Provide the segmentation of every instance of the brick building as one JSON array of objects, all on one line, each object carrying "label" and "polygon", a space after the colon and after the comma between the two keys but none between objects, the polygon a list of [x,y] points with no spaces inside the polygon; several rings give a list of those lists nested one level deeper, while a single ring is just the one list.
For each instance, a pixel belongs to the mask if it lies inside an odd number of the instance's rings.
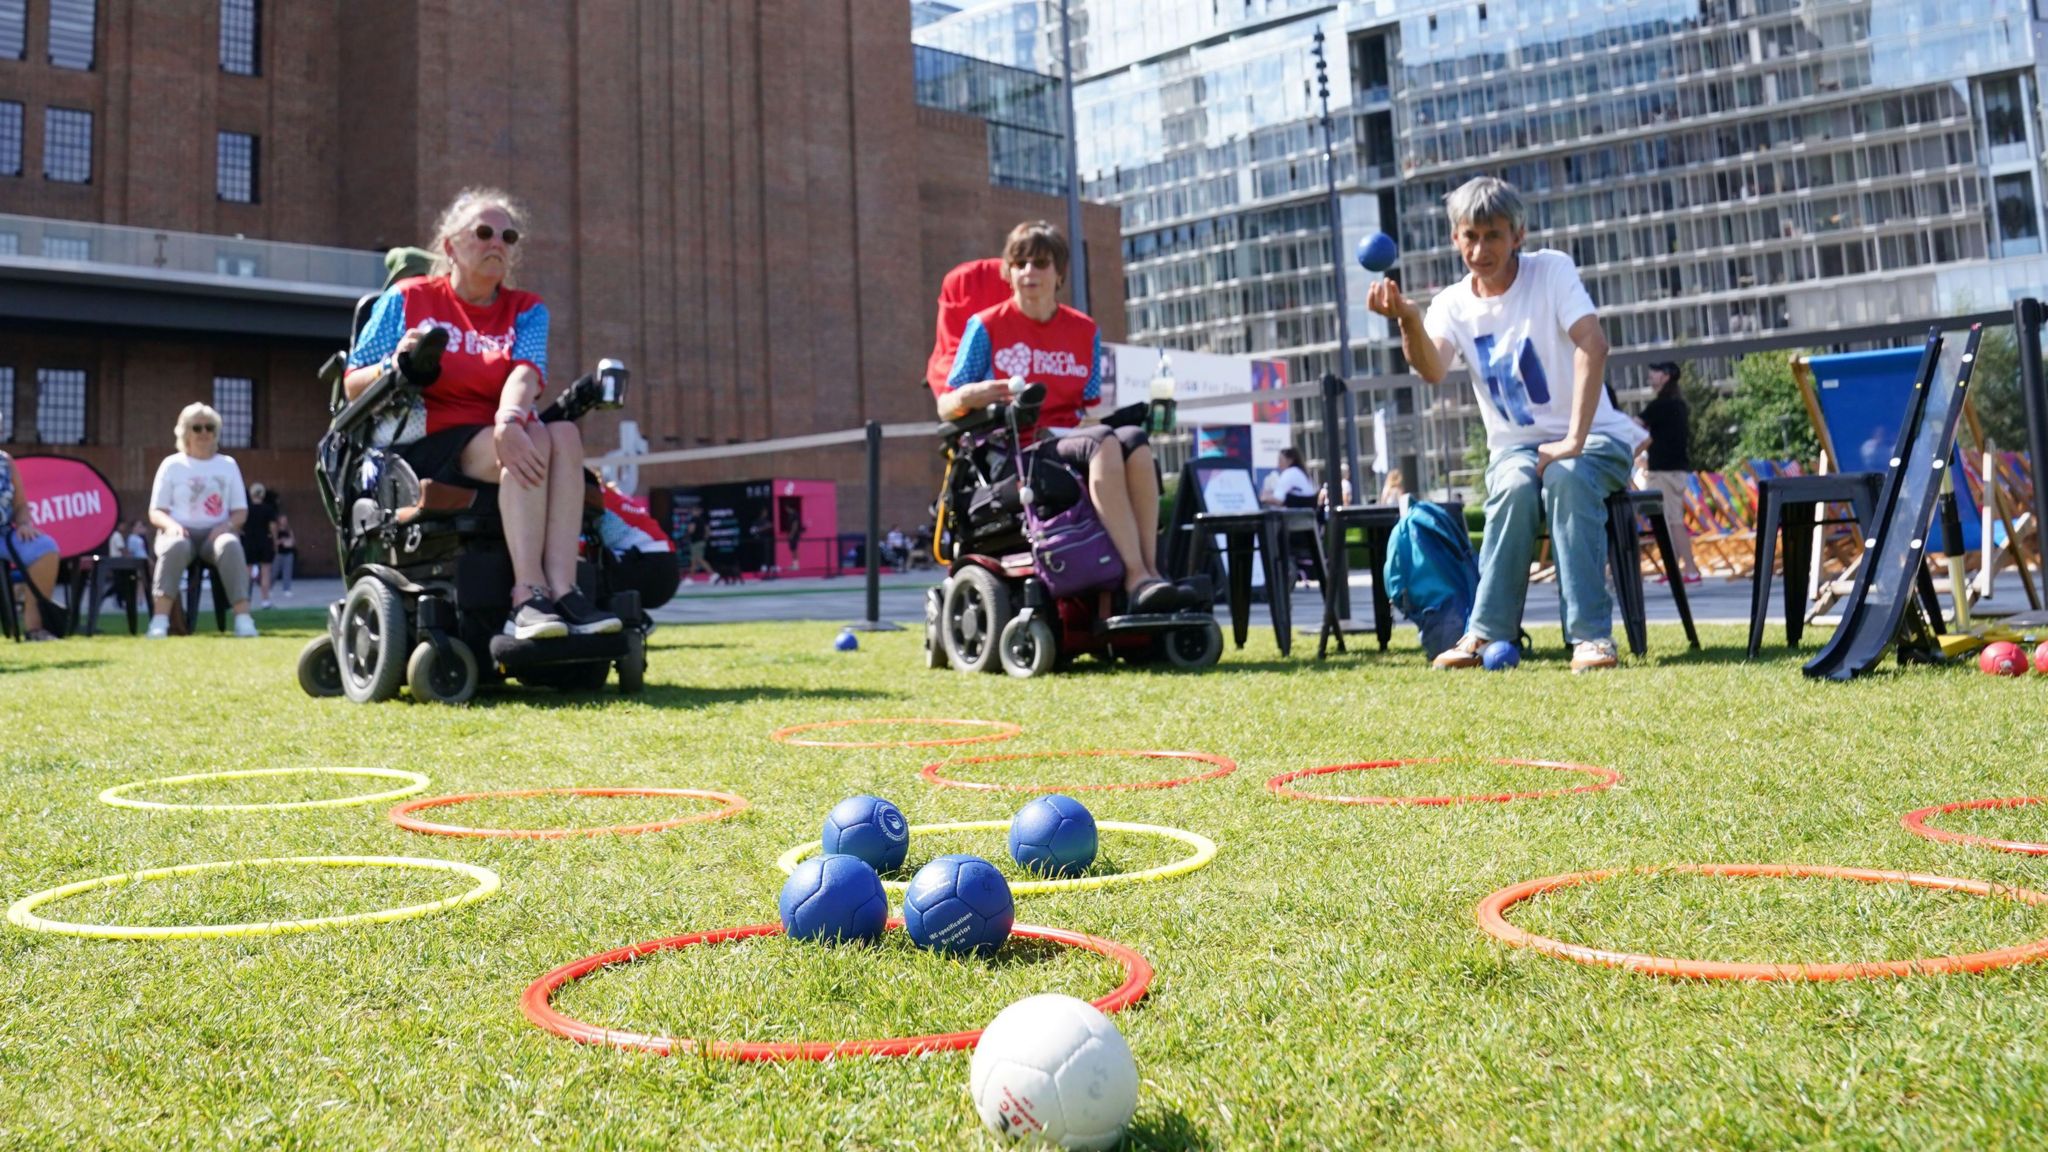
[{"label": "brick building", "polygon": [[[635,369],[631,416],[655,450],[790,436],[930,415],[921,377],[939,276],[957,261],[989,253],[1018,218],[1065,218],[1058,199],[991,185],[984,123],[914,104],[908,12],[901,4],[761,0],[0,0],[0,442],[13,452],[53,451],[89,459],[112,479],[130,516],[139,515],[178,409],[197,398],[222,408],[244,476],[277,488],[301,529],[302,569],[329,570],[333,544],[314,499],[311,450],[327,419],[316,368],[343,341],[352,300],[380,283],[382,249],[423,239],[440,207],[463,185],[500,185],[524,200],[531,218],[517,279],[550,302],[552,387],[610,355]],[[837,479],[850,506],[863,480],[857,449],[642,469],[641,486],[780,474]],[[1108,340],[1122,337],[1122,275],[1113,209],[1089,212],[1090,290]],[[885,516],[917,520],[936,483],[936,453],[895,440],[885,461]],[[594,454],[616,443],[615,420],[585,425]]]}]

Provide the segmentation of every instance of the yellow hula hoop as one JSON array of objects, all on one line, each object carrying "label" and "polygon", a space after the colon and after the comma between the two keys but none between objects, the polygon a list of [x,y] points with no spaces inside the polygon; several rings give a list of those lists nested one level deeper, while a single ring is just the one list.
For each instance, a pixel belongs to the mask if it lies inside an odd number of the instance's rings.
[{"label": "yellow hula hoop", "polygon": [[[495,871],[465,863],[427,858],[368,856],[313,856],[284,858],[261,858],[169,866],[89,879],[38,892],[14,902],[8,909],[7,921],[31,931],[105,939],[138,940],[172,940],[275,935],[319,930],[357,924],[386,923],[424,916],[482,900],[499,890],[501,883]],[[432,902],[369,912],[296,920],[216,925],[175,925],[153,926],[87,924],[51,920],[35,915],[36,907],[98,889],[240,867],[254,868],[290,865],[334,867],[375,867],[442,871],[468,876],[478,884],[464,893]]]},{"label": "yellow hula hoop", "polygon": [[[342,807],[370,804],[407,797],[425,790],[432,783],[427,776],[414,772],[374,767],[305,767],[301,768],[266,768],[193,774],[130,782],[107,788],[97,798],[112,806],[136,809],[217,812],[247,812]],[[133,799],[126,796],[126,792],[155,785],[174,785],[204,781],[319,774],[387,779],[408,781],[404,787],[373,794],[316,800],[263,803],[222,804],[185,804]]]},{"label": "yellow hula hoop", "polygon": [[[1155,881],[1189,874],[1213,862],[1218,850],[1215,842],[1199,834],[1172,827],[1117,821],[1098,821],[1097,830],[1151,835],[1176,840],[1195,848],[1192,856],[1141,871],[1077,877],[1011,881],[1010,890],[1014,896],[1087,890]],[[908,830],[911,835],[953,832],[1009,830],[1010,820],[993,820],[911,825]],[[813,840],[788,849],[775,863],[784,873],[792,873],[800,861],[822,850],[822,841]],[[901,894],[910,887],[907,881],[883,880],[884,889]]]}]

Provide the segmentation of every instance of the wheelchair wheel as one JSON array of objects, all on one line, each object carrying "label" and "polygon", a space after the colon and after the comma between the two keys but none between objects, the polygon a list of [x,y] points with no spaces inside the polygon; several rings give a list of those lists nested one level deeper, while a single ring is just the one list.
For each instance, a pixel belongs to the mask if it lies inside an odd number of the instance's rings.
[{"label": "wheelchair wheel", "polygon": [[925,665],[927,669],[943,669],[949,666],[941,625],[945,594],[950,585],[943,584],[927,590],[925,598],[924,647]]},{"label": "wheelchair wheel", "polygon": [[955,576],[946,595],[940,623],[948,660],[954,667],[967,672],[994,672],[998,665],[997,654],[1000,631],[1013,615],[1010,591],[992,572],[970,565]]},{"label": "wheelchair wheel", "polygon": [[626,638],[627,652],[616,661],[620,694],[630,695],[637,694],[644,688],[646,665],[645,636],[637,631],[630,631]]},{"label": "wheelchair wheel", "polygon": [[1004,671],[1015,677],[1030,678],[1044,673],[1052,668],[1058,655],[1052,627],[1042,618],[1018,616],[1011,619],[1004,627],[1000,635],[999,654]]},{"label": "wheelchair wheel", "polygon": [[404,680],[409,649],[406,616],[399,594],[374,576],[364,576],[352,586],[344,604],[340,622],[337,656],[343,693],[354,702],[367,703],[395,698]]},{"label": "wheelchair wheel", "polygon": [[1160,643],[1170,664],[1176,668],[1198,670],[1214,666],[1220,659],[1223,649],[1221,626],[1212,620],[1201,625],[1169,631],[1160,638]]},{"label": "wheelchair wheel", "polygon": [[466,703],[474,694],[479,684],[479,672],[475,658],[468,645],[458,638],[450,637],[448,643],[452,659],[445,658],[430,641],[422,640],[413,650],[406,667],[407,683],[416,699],[447,704]]},{"label": "wheelchair wheel", "polygon": [[332,637],[323,633],[307,643],[301,651],[297,666],[298,682],[307,695],[317,698],[337,697],[343,695],[343,684]]}]

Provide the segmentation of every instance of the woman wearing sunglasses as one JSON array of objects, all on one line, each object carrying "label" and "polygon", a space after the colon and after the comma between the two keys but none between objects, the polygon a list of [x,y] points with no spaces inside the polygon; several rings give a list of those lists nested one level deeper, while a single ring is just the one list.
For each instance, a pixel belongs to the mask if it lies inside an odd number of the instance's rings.
[{"label": "woman wearing sunglasses", "polygon": [[249,571],[239,535],[249,509],[243,477],[234,458],[218,453],[220,415],[203,402],[184,407],[173,428],[177,451],[161,461],[152,486],[148,518],[156,528],[152,616],[146,636],[161,639],[169,633],[169,616],[184,574],[195,558],[214,568],[235,615],[234,635],[249,639],[258,635],[249,604]]},{"label": "woman wearing sunglasses", "polygon": [[573,422],[540,423],[536,413],[547,370],[548,312],[540,297],[510,286],[524,227],[520,210],[502,191],[468,188],[440,216],[431,245],[435,263],[430,275],[399,280],[382,295],[350,354],[344,387],[352,399],[374,382],[387,365],[412,351],[425,331],[438,326],[450,336],[437,372],[411,372],[425,387],[425,435],[397,449],[423,481],[500,484],[498,500],[514,575],[506,634],[527,640],[619,631],[621,620],[596,608],[575,586],[583,497],[583,445]]},{"label": "woman wearing sunglasses", "polygon": [[1046,386],[1034,438],[1084,480],[1091,501],[1122,562],[1132,609],[1142,612],[1168,610],[1197,602],[1195,596],[1161,577],[1156,556],[1160,491],[1153,457],[1144,428],[1082,424],[1088,409],[1101,403],[1100,338],[1093,319],[1059,303],[1055,295],[1067,276],[1070,249],[1061,231],[1045,221],[1029,221],[1014,227],[1004,245],[1003,264],[1013,297],[972,317],[963,335],[945,389],[938,394],[939,418],[946,420],[1010,397],[1010,378]]}]

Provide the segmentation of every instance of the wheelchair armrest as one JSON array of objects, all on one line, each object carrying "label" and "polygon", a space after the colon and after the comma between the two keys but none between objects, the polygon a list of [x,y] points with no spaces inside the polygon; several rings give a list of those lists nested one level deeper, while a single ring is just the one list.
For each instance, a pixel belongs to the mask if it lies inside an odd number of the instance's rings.
[{"label": "wheelchair armrest", "polygon": [[355,399],[344,404],[334,416],[331,427],[344,430],[352,429],[373,420],[387,407],[409,399],[415,392],[396,371],[387,369],[379,374],[375,380]]}]

